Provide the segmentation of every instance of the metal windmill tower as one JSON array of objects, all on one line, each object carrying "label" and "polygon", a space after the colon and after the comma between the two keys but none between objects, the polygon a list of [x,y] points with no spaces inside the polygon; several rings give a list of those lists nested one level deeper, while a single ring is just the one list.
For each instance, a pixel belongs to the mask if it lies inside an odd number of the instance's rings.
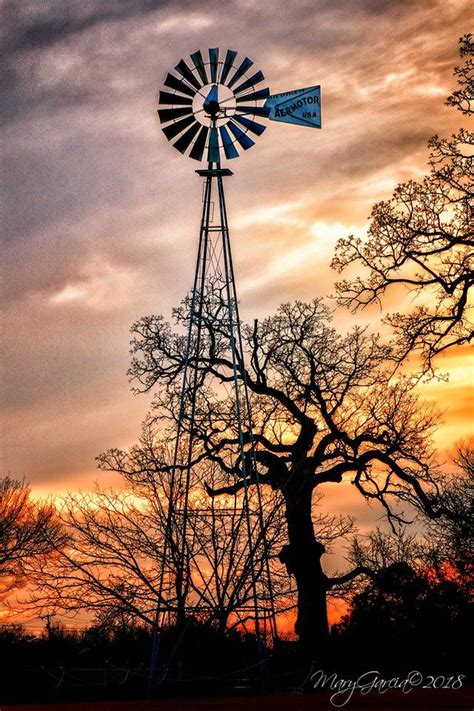
[{"label": "metal windmill tower", "polygon": [[[166,88],[160,91],[158,113],[164,134],[176,149],[194,159],[207,163],[207,167],[196,171],[204,179],[202,212],[196,265],[189,307],[190,312],[172,476],[174,481],[179,479],[183,554],[185,560],[186,533],[193,447],[193,430],[197,392],[201,383],[198,365],[206,300],[217,280],[221,286],[225,315],[220,317],[220,328],[226,331],[233,370],[232,387],[239,444],[237,456],[240,460],[240,470],[244,485],[243,506],[246,512],[249,550],[254,551],[256,526],[250,524],[252,514],[249,507],[248,483],[257,481],[259,541],[265,547],[265,524],[263,518],[252,434],[252,414],[244,367],[244,355],[224,189],[224,179],[233,173],[221,165],[221,160],[238,158],[240,149],[245,151],[255,145],[254,138],[260,136],[267,128],[258,120],[265,119],[321,128],[320,87],[314,86],[271,96],[268,88],[258,88],[264,80],[263,71],[255,71],[252,60],[247,57],[237,58],[237,51],[229,50],[221,53],[218,48],[211,48],[205,56],[199,51],[194,52],[187,61],[181,59],[175,67],[175,74],[168,73],[164,82]],[[277,635],[270,571],[267,560],[265,574],[270,595],[264,606],[259,599],[256,580],[252,578],[254,632],[259,643]],[[157,610],[156,634],[152,653],[151,672],[155,669],[158,655],[159,635],[166,613],[160,604]],[[165,535],[164,560],[169,541]],[[184,461],[177,464],[184,451]],[[168,522],[172,519],[170,505]],[[164,588],[161,578],[160,591]]]}]

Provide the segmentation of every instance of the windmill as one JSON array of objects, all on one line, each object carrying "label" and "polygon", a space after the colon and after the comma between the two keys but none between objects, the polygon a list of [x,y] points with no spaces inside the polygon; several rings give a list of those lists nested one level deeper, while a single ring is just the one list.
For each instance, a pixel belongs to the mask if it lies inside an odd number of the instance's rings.
[{"label": "windmill", "polygon": [[256,121],[256,117],[313,127],[321,129],[320,86],[315,86],[282,93],[271,96],[268,88],[255,88],[266,79],[261,69],[250,75],[253,61],[247,57],[236,63],[237,51],[227,50],[224,61],[219,61],[219,48],[209,49],[209,61],[204,61],[200,50],[191,55],[191,67],[182,58],[175,68],[179,76],[168,73],[164,85],[174,93],[164,90],[159,93],[159,102],[162,107],[158,111],[164,134],[176,149],[194,159],[220,165],[222,152],[228,161],[239,156],[239,148],[247,150],[256,144],[250,134],[259,137],[267,127]]},{"label": "windmill", "polygon": [[[244,484],[243,506],[246,516],[249,550],[254,551],[256,534],[265,552],[266,540],[252,429],[252,413],[244,366],[244,354],[224,190],[224,178],[233,175],[230,170],[221,166],[221,159],[231,160],[255,145],[255,141],[267,128],[261,121],[266,119],[317,128],[321,128],[320,87],[314,86],[273,95],[268,88],[260,88],[265,78],[263,72],[254,68],[252,60],[247,57],[239,58],[236,51],[228,50],[221,54],[218,48],[211,48],[205,56],[198,50],[186,61],[182,58],[175,67],[175,73],[168,73],[159,96],[158,114],[165,136],[179,152],[193,159],[207,163],[207,167],[195,171],[204,178],[203,202],[198,249],[193,286],[189,302],[189,316],[172,474],[172,487],[179,478],[180,497],[179,510],[183,568],[179,576],[189,575],[189,562],[186,558],[186,537],[191,479],[194,422],[197,392],[202,383],[199,366],[203,321],[210,318],[205,304],[217,282],[220,286],[225,314],[220,316],[220,328],[226,332],[233,370],[232,393],[235,403],[236,430],[238,434],[237,463],[240,476]],[[268,555],[264,573],[268,594],[263,607],[259,595],[259,584],[251,565],[252,607],[255,635],[259,647],[270,636],[277,639],[277,627]],[[160,599],[158,605],[151,663],[150,680],[156,666],[161,628],[166,614]],[[258,505],[256,514],[249,509],[249,483],[256,484]],[[171,515],[176,516],[177,510],[169,505],[163,556],[165,561],[171,526]],[[160,598],[164,588],[163,571],[160,583]],[[251,523],[251,515],[257,515],[257,525]],[[177,463],[183,452],[185,460]],[[184,582],[182,578],[178,583],[182,588]]]}]

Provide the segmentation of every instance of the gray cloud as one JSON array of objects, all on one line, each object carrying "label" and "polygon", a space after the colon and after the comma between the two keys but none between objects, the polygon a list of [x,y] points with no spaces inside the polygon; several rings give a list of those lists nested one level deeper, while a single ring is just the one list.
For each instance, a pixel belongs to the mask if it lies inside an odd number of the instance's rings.
[{"label": "gray cloud", "polygon": [[9,50],[22,51],[48,47],[58,42],[62,42],[70,36],[93,28],[99,24],[141,17],[172,4],[174,0],[84,0],[84,2],[65,2],[61,0],[43,0],[30,2],[26,7],[13,0],[6,4],[4,19],[4,43]]},{"label": "gray cloud", "polygon": [[[127,400],[128,327],[144,313],[168,311],[190,285],[201,187],[192,163],[163,141],[156,116],[156,93],[164,76],[180,57],[207,46],[233,47],[249,54],[264,70],[273,92],[320,82],[323,87],[323,131],[271,124],[256,148],[240,158],[228,187],[231,222],[283,202],[296,203],[290,213],[300,221],[297,228],[264,221],[234,231],[237,273],[248,281],[244,314],[263,313],[282,298],[313,296],[317,288],[325,292],[332,278],[326,262],[272,281],[258,281],[268,270],[273,257],[309,242],[308,231],[313,221],[363,225],[374,199],[390,194],[390,183],[377,187],[381,174],[395,181],[424,165],[426,139],[435,131],[448,133],[458,120],[442,103],[450,88],[457,38],[462,32],[467,4],[416,0],[396,4],[388,0],[272,2],[181,0],[41,0],[7,3],[2,25],[6,72],[2,92],[2,114],[4,125],[5,211],[2,217],[7,354],[4,380],[7,423],[4,448],[7,468],[38,482],[65,473],[94,470],[93,454],[112,445],[133,441],[147,405]],[[375,183],[374,194],[363,193],[363,185]],[[318,265],[323,276],[313,278]]]}]

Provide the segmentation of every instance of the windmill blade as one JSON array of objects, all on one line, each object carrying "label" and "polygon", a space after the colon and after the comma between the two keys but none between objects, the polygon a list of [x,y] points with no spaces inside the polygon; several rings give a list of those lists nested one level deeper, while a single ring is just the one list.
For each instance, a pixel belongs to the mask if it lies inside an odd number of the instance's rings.
[{"label": "windmill blade", "polygon": [[217,128],[213,127],[210,130],[210,135],[208,151],[208,162],[220,163],[220,153],[219,148],[218,133]]},{"label": "windmill blade", "polygon": [[186,150],[189,146],[191,142],[196,135],[200,127],[200,125],[196,120],[195,123],[172,145],[176,148],[182,153],[184,154]]},{"label": "windmill blade", "polygon": [[236,114],[232,118],[237,121],[244,126],[250,131],[256,135],[261,135],[265,131],[267,127],[252,120]]},{"label": "windmill blade", "polygon": [[235,111],[239,112],[239,115],[244,114],[250,114],[265,117],[269,117],[270,113],[270,108],[263,106],[264,107],[256,106],[237,106]]},{"label": "windmill blade", "polygon": [[169,93],[170,92],[160,91],[159,94],[159,103],[167,105],[187,105],[192,106],[193,100],[192,98]]},{"label": "windmill blade", "polygon": [[193,86],[198,90],[203,86],[199,82],[191,70],[183,60],[179,60],[181,61],[176,65],[175,69]]},{"label": "windmill blade", "polygon": [[217,78],[218,60],[219,52],[218,48],[210,48],[209,51],[210,66],[211,74],[211,82],[217,82]]},{"label": "windmill blade", "polygon": [[258,71],[248,79],[241,84],[233,90],[235,95],[237,95],[241,93],[247,89],[256,85],[265,79],[264,75],[262,71]]},{"label": "windmill blade", "polygon": [[192,97],[195,95],[195,91],[189,87],[181,80],[169,73],[168,73],[166,78],[163,84],[169,88],[170,88]]},{"label": "windmill blade", "polygon": [[203,125],[190,153],[190,157],[199,161],[203,159],[202,158],[204,151],[207,138],[209,132],[209,128]]},{"label": "windmill blade", "polygon": [[247,57],[246,57],[241,64],[234,74],[232,78],[227,85],[230,89],[250,67],[254,62]]},{"label": "windmill blade", "polygon": [[169,141],[172,139],[193,123],[196,121],[193,114],[188,116],[167,126],[163,127],[163,131],[165,135]]},{"label": "windmill blade", "polygon": [[194,53],[190,55],[193,62],[204,85],[209,83],[206,72],[206,69],[203,60],[202,55],[200,49]]},{"label": "windmill blade", "polygon": [[238,151],[237,151],[233,142],[225,126],[221,126],[219,129],[220,133],[226,158],[231,159],[238,157],[239,155]]},{"label": "windmill blade", "polygon": [[244,150],[248,149],[256,143],[245,133],[231,120],[228,124],[229,128],[234,135],[237,140]]},{"label": "windmill blade", "polygon": [[266,98],[270,97],[270,90],[267,88],[258,91],[247,94],[236,98],[236,102],[239,103],[247,101],[247,100],[256,101]]},{"label": "windmill blade", "polygon": [[[205,50],[197,50],[187,57],[181,58],[172,72],[167,74],[163,89],[159,93],[158,115],[166,138],[182,153],[196,160],[218,165],[222,159],[234,159],[254,145],[256,138],[266,130],[266,124],[257,117],[272,118],[274,114],[279,117],[280,99],[293,99],[294,91],[287,96],[281,95],[271,96],[269,88],[257,88],[264,85],[264,74],[255,68],[250,58],[231,49],[221,50],[215,47]],[[297,101],[311,102],[311,98],[299,97],[301,90],[297,90]],[[195,116],[203,111],[209,122],[201,121]],[[196,106],[197,94],[204,98]],[[219,92],[221,87],[228,87],[229,91]],[[279,106],[274,105],[276,99]]]},{"label": "windmill blade", "polygon": [[162,123],[174,120],[192,114],[192,111],[190,107],[183,108],[159,109],[158,114]]},{"label": "windmill blade", "polygon": [[220,79],[220,83],[224,84],[233,65],[237,52],[232,50],[227,50],[226,57],[224,62]]}]

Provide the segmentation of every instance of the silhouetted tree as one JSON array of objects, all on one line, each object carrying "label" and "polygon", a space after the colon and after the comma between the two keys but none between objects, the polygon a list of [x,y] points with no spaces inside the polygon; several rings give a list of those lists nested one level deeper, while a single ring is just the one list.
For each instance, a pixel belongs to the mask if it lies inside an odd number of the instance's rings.
[{"label": "silhouetted tree", "polygon": [[[385,320],[394,330],[400,360],[413,350],[420,352],[426,369],[432,369],[434,356],[453,346],[465,343],[472,339],[474,332],[469,316],[469,292],[474,282],[472,256],[474,241],[472,198],[473,194],[473,167],[472,158],[473,134],[463,128],[448,140],[434,136],[428,143],[430,150],[430,172],[421,183],[411,180],[398,186],[390,199],[377,203],[372,210],[367,240],[350,236],[338,241],[332,265],[339,273],[351,265],[364,268],[364,275],[337,282],[338,303],[356,311],[380,300],[393,285],[404,285],[420,299],[414,309],[390,314]],[[473,60],[474,47],[469,34],[461,39],[461,54],[468,57],[464,66],[455,69],[462,88],[450,96],[448,102],[467,114],[472,114],[473,88]]]},{"label": "silhouetted tree", "polygon": [[459,88],[450,95],[447,100],[447,104],[458,108],[463,114],[470,115],[473,113],[474,90],[474,61],[472,57],[474,54],[474,44],[472,41],[472,33],[469,33],[460,38],[459,43],[460,57],[467,57],[463,65],[454,68],[454,73],[458,80]]},{"label": "silhouetted tree", "polygon": [[[399,505],[410,504],[437,516],[436,484],[428,438],[437,416],[419,402],[413,390],[415,384],[408,379],[391,380],[387,360],[391,353],[374,337],[357,328],[342,337],[332,327],[330,311],[319,299],[307,304],[298,302],[281,306],[275,315],[244,329],[245,366],[239,352],[239,377],[245,379],[252,395],[253,427],[259,482],[280,494],[284,500],[287,541],[278,554],[289,575],[295,578],[298,594],[297,630],[305,647],[313,649],[327,634],[326,593],[362,572],[355,569],[332,579],[325,574],[321,561],[325,548],[312,517],[315,490],[321,485],[349,480],[366,501],[378,502],[393,522],[402,516]],[[235,494],[244,488],[233,399],[223,396],[219,387],[233,379],[233,365],[228,350],[228,338],[216,311],[224,308],[216,294],[206,303],[200,352],[191,354],[191,364],[198,369],[201,386],[195,407],[193,466],[205,461],[216,462],[228,482],[222,486],[207,485],[210,496]],[[132,374],[142,391],[157,387],[151,420],[172,437],[178,419],[181,376],[185,361],[185,339],[160,317],[145,317],[134,325]],[[174,312],[178,327],[188,326],[189,299]],[[170,467],[165,463],[156,469],[156,477],[166,476]],[[251,473],[251,484],[256,484],[255,472]],[[244,433],[244,440],[250,442],[250,432]],[[214,382],[214,389],[204,383]]]},{"label": "silhouetted tree", "polygon": [[454,462],[457,468],[445,476],[440,493],[445,512],[438,519],[426,521],[427,531],[425,549],[425,557],[430,568],[436,571],[437,578],[454,581],[468,594],[472,594],[474,578],[474,448],[467,442],[461,442],[457,447]]},{"label": "silhouetted tree", "polygon": [[[268,599],[263,546],[249,547],[241,497],[227,497],[227,501],[210,500],[197,467],[193,472],[185,546],[182,545],[183,513],[179,506],[180,489],[172,491],[169,477],[162,474],[167,448],[160,447],[148,429],[139,444],[127,453],[114,449],[100,457],[101,468],[119,472],[127,478],[127,487],[122,492],[97,490],[91,494],[69,494],[57,503],[59,519],[68,535],[67,546],[58,549],[54,560],[38,567],[30,565],[30,575],[36,590],[29,604],[52,612],[73,615],[81,611],[91,613],[104,624],[139,622],[154,626],[157,604],[165,615],[182,616],[186,603],[195,608],[194,617],[224,630],[246,622],[240,610],[252,605],[252,568],[258,582],[260,604]],[[281,566],[276,558],[283,541],[282,506],[276,495],[270,492],[264,503],[266,515],[268,552],[275,560],[272,569],[273,590],[279,610],[295,605],[291,589],[279,570]],[[216,464],[206,468],[206,481],[218,485],[219,480]],[[251,530],[257,534],[256,500],[251,500]],[[171,525],[167,531],[167,511],[171,495],[174,503]],[[183,587],[178,585],[179,574],[184,566],[190,567]],[[164,558],[164,535],[168,537],[167,551]]]},{"label": "silhouetted tree", "polygon": [[446,664],[456,663],[454,657],[462,661],[462,649],[468,642],[472,618],[472,604],[469,593],[456,577],[434,567],[431,555],[433,543],[430,539],[400,531],[390,534],[378,529],[364,537],[355,537],[349,555],[351,562],[370,571],[370,582],[361,580],[351,593],[351,611],[335,630],[335,637],[351,642],[356,646],[362,642],[367,650],[375,649],[378,654],[382,644],[390,664],[405,664],[441,663],[445,665],[443,673],[449,672]]},{"label": "silhouetted tree", "polygon": [[30,486],[22,481],[18,481],[7,477],[0,480],[0,585],[2,594],[6,594],[12,590],[25,575],[25,568],[34,560],[42,560],[56,548],[62,545],[64,538],[60,525],[56,517],[54,508],[51,504],[39,503],[32,500],[30,494]]}]

